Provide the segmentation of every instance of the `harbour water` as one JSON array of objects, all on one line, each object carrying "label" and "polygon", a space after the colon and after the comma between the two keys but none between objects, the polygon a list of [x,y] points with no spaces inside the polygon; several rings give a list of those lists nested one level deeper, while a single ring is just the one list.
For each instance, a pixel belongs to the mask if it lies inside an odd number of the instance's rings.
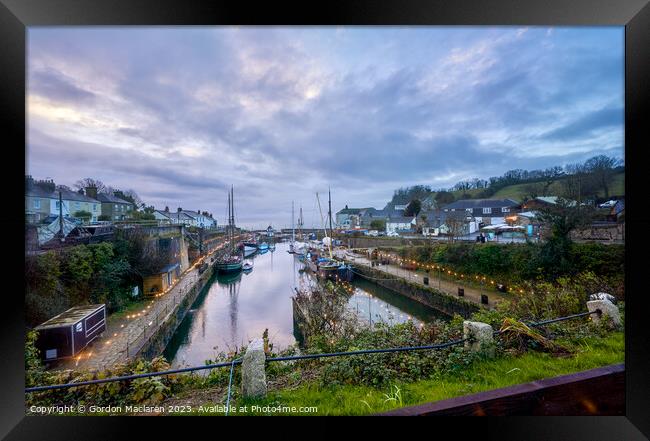
[{"label": "harbour water", "polygon": [[[303,264],[293,255],[288,253],[288,243],[278,243],[275,250],[251,257],[254,267],[250,273],[239,273],[235,275],[216,275],[198,297],[164,352],[165,357],[176,367],[204,364],[205,360],[212,359],[220,352],[228,352],[246,344],[251,339],[261,337],[266,328],[270,339],[276,348],[284,348],[295,343],[291,297],[295,287],[315,282],[312,275],[303,271]],[[380,321],[393,324],[411,320],[417,323],[434,319],[445,319],[444,315],[434,310],[367,281],[356,278],[353,282],[355,290],[348,303],[350,310],[357,313],[362,323],[376,323]]]}]

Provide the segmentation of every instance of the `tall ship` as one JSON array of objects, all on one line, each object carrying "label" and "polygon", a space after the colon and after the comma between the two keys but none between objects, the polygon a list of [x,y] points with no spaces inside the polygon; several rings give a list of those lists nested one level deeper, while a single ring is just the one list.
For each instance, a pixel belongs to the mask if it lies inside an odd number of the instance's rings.
[{"label": "tall ship", "polygon": [[328,207],[329,229],[329,236],[325,221],[323,217],[318,192],[316,196],[323,226],[324,236],[323,243],[324,247],[321,251],[313,249],[308,252],[306,256],[307,267],[312,271],[322,278],[330,280],[342,280],[351,281],[353,277],[353,272],[351,266],[334,258],[332,251],[333,238],[331,199],[331,192],[328,190]]},{"label": "tall ship", "polygon": [[235,247],[235,233],[234,204],[234,189],[232,186],[228,196],[228,224],[227,228],[228,240],[228,248],[225,254],[217,259],[215,263],[215,269],[221,273],[234,273],[242,271],[243,263],[243,259],[242,252]]}]

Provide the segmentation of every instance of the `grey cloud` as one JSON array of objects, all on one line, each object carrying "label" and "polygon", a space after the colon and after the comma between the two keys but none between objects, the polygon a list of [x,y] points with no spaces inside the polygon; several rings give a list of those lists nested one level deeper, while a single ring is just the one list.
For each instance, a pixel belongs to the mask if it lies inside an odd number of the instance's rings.
[{"label": "grey cloud", "polygon": [[591,136],[595,131],[607,128],[618,127],[622,129],[624,120],[624,110],[621,108],[606,108],[591,112],[575,120],[571,123],[562,127],[544,133],[541,138],[547,140],[572,140]]},{"label": "grey cloud", "polygon": [[[365,58],[359,65],[344,41],[331,48],[343,70],[329,70],[329,59],[312,47],[301,47],[300,35],[308,30],[249,28],[236,31],[210,28],[107,31],[89,31],[87,39],[81,30],[51,34],[34,32],[30,54],[45,64],[52,58],[108,71],[115,76],[116,102],[102,101],[80,87],[78,79],[59,76],[53,68],[32,72],[29,89],[52,100],[112,109],[118,115],[122,106],[137,115],[127,126],[114,129],[116,141],[105,146],[76,143],[61,133],[31,143],[30,165],[39,173],[54,174],[72,160],[86,173],[103,173],[162,203],[170,198],[218,212],[225,203],[224,189],[234,182],[241,212],[251,219],[288,219],[289,199],[314,200],[314,191],[332,185],[342,197],[352,200],[383,194],[389,199],[395,186],[425,183],[438,176],[489,177],[513,168],[539,168],[588,157],[593,152],[620,145],[588,147],[594,130],[622,131],[622,109],[622,54],[587,41],[590,51],[555,42],[555,48],[541,45],[545,30],[532,29],[520,39],[506,39],[471,65],[448,67],[443,62],[452,46],[440,46],[429,52],[419,47],[449,41],[462,50],[483,40],[490,42],[511,31],[474,29],[464,37],[449,31],[449,36],[418,40],[401,40],[397,28],[387,34],[364,32],[362,46],[382,43],[394,48],[385,57]],[[302,99],[299,81],[313,74],[321,94],[310,100]],[[141,144],[167,158],[152,158],[138,151],[117,149],[118,140]],[[200,158],[189,158],[172,152],[193,140],[205,148]],[[614,104],[591,115],[578,115],[574,109],[595,100]],[[475,75],[469,69],[489,60],[491,67]],[[258,207],[262,214],[246,213],[245,207]],[[553,130],[558,120],[574,122]],[[552,149],[564,154],[544,155],[544,148]],[[256,104],[241,105],[242,97]],[[214,209],[200,202],[209,199]],[[389,34],[392,41],[378,41]],[[439,186],[455,184],[456,178]],[[423,28],[418,38],[427,36]]]},{"label": "grey cloud", "polygon": [[32,72],[29,77],[29,90],[40,96],[45,97],[51,100],[77,104],[91,102],[95,100],[95,94],[79,87],[75,84],[73,79],[67,77],[54,69],[45,69]]}]

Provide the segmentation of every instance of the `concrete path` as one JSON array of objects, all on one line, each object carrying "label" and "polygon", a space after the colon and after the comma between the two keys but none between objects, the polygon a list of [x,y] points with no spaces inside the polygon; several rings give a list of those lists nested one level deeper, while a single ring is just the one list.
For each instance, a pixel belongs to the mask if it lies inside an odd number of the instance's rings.
[{"label": "concrete path", "polygon": [[[435,271],[432,271],[429,276],[429,287],[434,288],[453,296],[457,297],[459,287],[464,288],[464,299],[479,304],[481,303],[481,294],[487,294],[489,299],[488,307],[492,308],[501,300],[509,298],[509,295],[490,289],[481,290],[477,288],[463,284],[462,281],[453,281],[437,277]],[[372,267],[369,259],[339,249],[335,251],[338,258],[343,259],[355,265],[362,265],[384,273],[388,276],[401,278],[426,287],[423,280],[425,273],[406,269],[399,266],[391,264]]]},{"label": "concrete path", "polygon": [[127,362],[129,357],[133,357],[144,343],[144,339],[150,337],[165,320],[165,318],[184,297],[190,289],[199,279],[199,269],[201,262],[205,261],[209,263],[211,258],[223,247],[219,246],[201,260],[196,262],[184,273],[170,290],[161,296],[151,299],[143,309],[116,320],[109,316],[107,320],[107,328],[102,337],[96,340],[76,357],[57,364],[53,369],[73,369],[79,371],[103,370],[120,363]]}]

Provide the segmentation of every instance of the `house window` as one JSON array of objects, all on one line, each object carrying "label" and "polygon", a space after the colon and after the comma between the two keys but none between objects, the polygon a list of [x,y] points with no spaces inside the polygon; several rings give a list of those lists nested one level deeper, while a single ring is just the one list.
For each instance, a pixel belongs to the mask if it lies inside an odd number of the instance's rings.
[{"label": "house window", "polygon": [[471,208],[467,208],[466,211],[466,212],[470,212],[470,214],[473,210]]},{"label": "house window", "polygon": [[120,209],[119,208],[118,204],[114,204],[114,208],[116,211]]},{"label": "house window", "polygon": [[93,211],[97,211],[97,204],[93,204],[93,209],[92,207]]},{"label": "house window", "polygon": [[506,213],[509,212],[510,212],[510,208],[502,207],[502,212]]},{"label": "house window", "polygon": [[39,199],[35,199],[33,202],[33,205],[35,209],[39,209],[41,208],[41,204]]},{"label": "house window", "polygon": [[60,201],[56,201],[56,202],[55,206],[58,211],[60,208]]},{"label": "house window", "polygon": [[485,207],[482,209],[482,213],[485,214],[491,214],[492,211],[490,207]]}]

